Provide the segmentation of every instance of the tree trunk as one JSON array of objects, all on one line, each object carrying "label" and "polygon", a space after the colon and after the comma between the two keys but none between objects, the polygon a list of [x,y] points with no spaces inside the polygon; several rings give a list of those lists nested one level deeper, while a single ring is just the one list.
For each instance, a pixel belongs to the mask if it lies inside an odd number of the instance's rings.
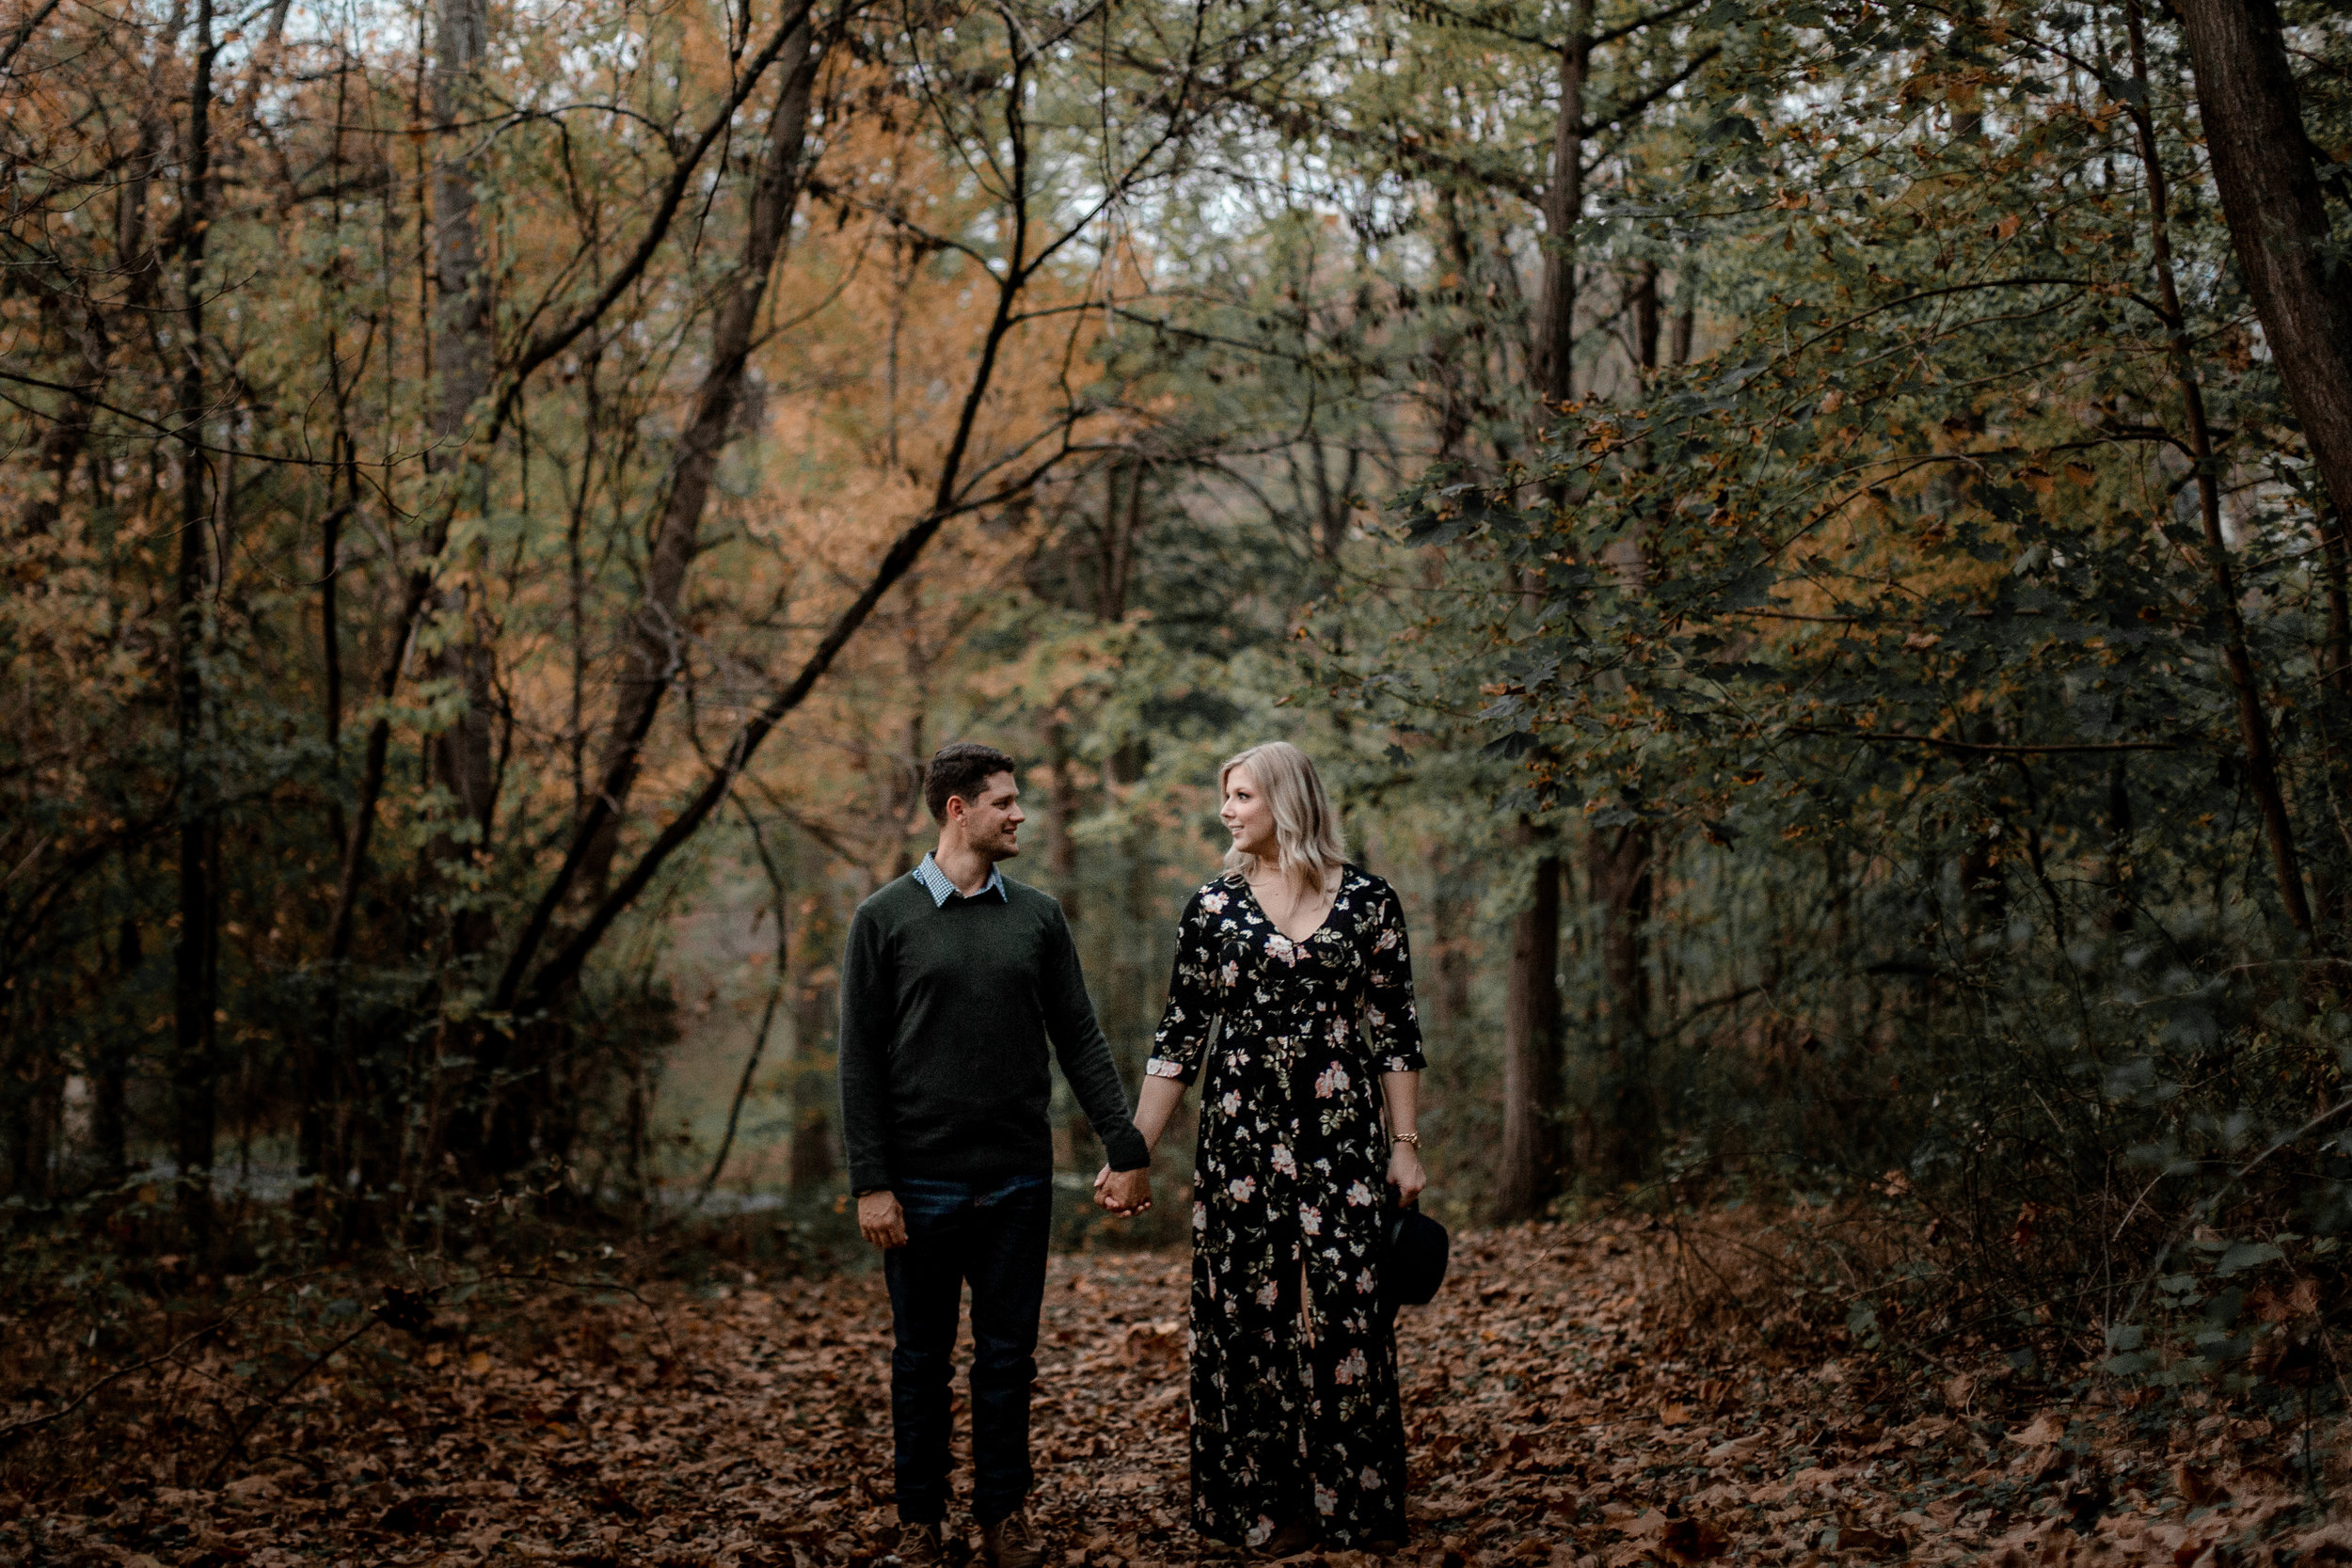
[{"label": "tree trunk", "polygon": [[1538,847],[1528,902],[1513,921],[1505,1011],[1502,1148],[1495,1198],[1495,1220],[1503,1224],[1538,1215],[1558,1188],[1560,1098],[1558,958],[1561,865],[1550,833],[1522,818],[1511,836],[1517,847]]},{"label": "tree trunk", "polygon": [[[474,160],[458,152],[480,139],[467,125],[481,101],[480,75],[487,46],[487,0],[438,0],[429,87],[439,149],[433,168],[431,257],[435,292],[429,347],[432,361],[434,449],[427,466],[458,488],[442,501],[449,516],[481,514],[486,470],[464,455],[475,408],[487,390],[494,350],[487,279],[482,267]],[[444,992],[462,989],[491,935],[488,914],[466,895],[465,863],[489,842],[495,809],[493,649],[481,638],[480,572],[468,570],[432,583],[430,618],[437,620],[438,640],[425,660],[428,676],[463,696],[453,720],[425,743],[429,779],[448,796],[450,816],[424,848],[425,875],[451,911],[441,954]],[[501,1073],[489,1052],[471,1048],[479,1033],[469,1021],[453,1025],[463,1045],[443,1044],[478,1063],[448,1116],[449,1145],[469,1154],[506,1097]],[[423,1132],[429,1143],[439,1139],[446,1124],[434,1111]],[[477,543],[463,546],[468,563],[478,568],[484,558]]]},{"label": "tree trunk", "polygon": [[2144,38],[2137,0],[2127,0],[2125,12],[2134,76],[2141,88],[2137,102],[2129,105],[2148,182],[2152,249],[2173,371],[2182,397],[2200,499],[2206,555],[2224,625],[2224,660],[2234,692],[2250,787],[2265,824],[2277,884],[2286,914],[2299,935],[2309,942],[2315,932],[2251,654],[2220,516],[2219,480],[2201,388],[2193,357],[2177,286],[2169,233],[2168,183],[2148,106]]},{"label": "tree trunk", "polygon": [[2352,515],[2352,290],[2330,254],[2330,227],[2274,0],[2181,0],[2206,147],[2231,238],[2278,370],[2339,520],[2329,536],[2342,550],[2342,519]]},{"label": "tree trunk", "polygon": [[180,1179],[179,1199],[192,1246],[200,1258],[211,1249],[213,1212],[211,1180],[216,1117],[215,1054],[217,960],[216,899],[213,878],[215,809],[212,763],[204,753],[207,545],[209,517],[203,415],[208,392],[203,356],[206,241],[210,215],[211,96],[215,52],[212,0],[197,0],[195,68],[188,93],[188,128],[177,228],[182,264],[182,303],[186,333],[178,392],[182,426],[181,525],[175,589],[176,766],[180,825],[178,839],[178,927],[174,940],[174,1056],[171,1074],[173,1143]]},{"label": "tree trunk", "polygon": [[1598,1151],[1606,1174],[1618,1183],[1639,1180],[1655,1153],[1657,1117],[1650,1073],[1650,994],[1648,953],[1654,882],[1654,832],[1647,823],[1635,822],[1611,830],[1595,830],[1587,838],[1587,873],[1599,925],[1599,954],[1604,1006],[1605,1062],[1601,1093],[1604,1125]]},{"label": "tree trunk", "polygon": [[[331,840],[339,846],[347,842],[349,831],[341,798],[340,746],[342,699],[338,591],[341,525],[350,507],[330,507],[322,521],[320,601],[323,699],[322,726],[330,779],[327,816]],[[342,975],[331,969],[325,978],[320,1018],[298,1046],[301,1096],[297,1131],[297,1173],[308,1178],[325,1170],[334,1089],[333,1069],[341,1031]],[[337,455],[347,458],[348,449],[339,432]]]},{"label": "tree trunk", "polygon": [[1568,38],[1559,50],[1560,103],[1549,181],[1545,194],[1542,283],[1534,358],[1542,395],[1550,402],[1565,402],[1573,397],[1573,356],[1577,295],[1575,225],[1581,220],[1583,178],[1582,162],[1584,101],[1594,8],[1593,0],[1571,0]]},{"label": "tree trunk", "polygon": [[1688,365],[1693,351],[1696,307],[1696,280],[1694,273],[1687,269],[1677,275],[1670,348],[1671,362],[1677,366]]},{"label": "tree trunk", "polygon": [[[570,985],[622,914],[631,907],[672,855],[699,832],[783,720],[804,702],[892,588],[915,565],[938,532],[968,503],[965,467],[1009,338],[1021,318],[1016,306],[1051,252],[1032,251],[1029,165],[1024,108],[1032,59],[1015,28],[1012,69],[1004,82],[1007,120],[1018,130],[1010,141],[1009,185],[1004,197],[1010,239],[1001,272],[994,272],[995,299],[946,441],[928,509],[892,540],[859,594],[834,615],[791,678],[767,699],[736,732],[717,766],[553,953],[531,971],[556,901],[567,895],[590,823],[585,825],[510,957],[493,1005],[537,1010]],[[998,493],[1000,498],[1025,491],[1045,470],[1041,467]],[[604,802],[591,801],[592,819]]]},{"label": "tree trunk", "polygon": [[[1658,1128],[1652,1076],[1650,934],[1655,885],[1656,835],[1649,822],[1637,820],[1613,828],[1591,828],[1585,845],[1588,890],[1595,913],[1603,1006],[1604,1057],[1596,1152],[1605,1175],[1619,1183],[1640,1180],[1655,1155]],[[1638,375],[1646,381],[1657,369],[1662,325],[1658,266],[1643,263],[1628,290],[1629,350]],[[1653,570],[1644,532],[1640,529],[1609,545],[1605,556],[1628,595],[1645,592]],[[1652,461],[1645,446],[1640,460],[1645,470]]]},{"label": "tree trunk", "polygon": [[[1540,845],[1529,903],[1515,918],[1506,986],[1502,1150],[1495,1201],[1496,1220],[1507,1222],[1537,1215],[1557,1188],[1560,1103],[1558,954],[1561,865],[1550,832],[1523,818],[1512,837],[1521,848]],[[1593,0],[1571,0],[1568,37],[1559,50],[1560,96],[1550,174],[1545,197],[1542,280],[1531,361],[1543,400],[1556,404],[1573,398],[1577,288],[1575,227],[1581,214],[1584,88],[1589,65]],[[1525,586],[1530,597],[1541,597],[1539,578]]]},{"label": "tree trunk", "polygon": [[1452,288],[1438,287],[1430,302],[1440,323],[1422,371],[1422,384],[1433,388],[1436,457],[1441,463],[1461,459],[1473,426],[1473,395],[1466,384],[1473,374],[1466,303],[1473,296],[1472,276],[1474,261],[1471,240],[1462,215],[1459,194],[1449,188],[1437,193],[1447,260],[1454,278]]},{"label": "tree trunk", "polygon": [[[2331,249],[2331,228],[2274,0],[2182,0],[2178,9],[2185,25],[2206,149],[2233,245],[2276,367],[2297,417],[2329,506],[2320,521],[2328,614],[2320,668],[2327,697],[2329,769],[2344,788],[2347,727],[2352,727],[2352,593],[2347,593],[2347,520],[2352,520],[2352,292]],[[2322,891],[2322,916],[2341,920],[2344,915]]]},{"label": "tree trunk", "polygon": [[[1095,615],[1099,623],[1115,624],[1123,620],[1131,589],[1136,545],[1143,524],[1143,504],[1149,467],[1139,458],[1107,464],[1102,545],[1096,564]],[[1127,481],[1123,495],[1120,485],[1122,471]]]},{"label": "tree trunk", "polygon": [[[512,1005],[529,963],[563,901],[577,888],[601,902],[645,740],[685,656],[678,611],[720,455],[735,433],[761,309],[772,272],[784,252],[799,188],[802,152],[818,57],[812,54],[810,25],[805,14],[782,51],[788,71],[769,122],[768,151],[753,189],[741,260],[722,291],[713,328],[710,358],[674,463],[625,662],[595,792],[564,864],[534,908],[501,973],[495,1005]],[[518,1100],[485,1123],[463,1128],[469,1154],[490,1168],[511,1168],[528,1156],[528,1117]],[[485,1082],[515,1077],[515,1037],[499,1033],[485,1038],[480,1051]]]},{"label": "tree trunk", "polygon": [[1654,261],[1643,262],[1638,269],[1628,291],[1628,310],[1633,359],[1637,367],[1645,372],[1657,367],[1662,323],[1659,266]]},{"label": "tree trunk", "polygon": [[[437,294],[431,340],[436,381],[432,431],[441,450],[437,467],[463,450],[474,406],[487,390],[493,354],[488,283],[481,265],[474,161],[448,155],[448,148],[479,140],[475,130],[456,128],[477,103],[479,71],[486,53],[487,0],[440,0],[431,87],[433,114],[442,132],[444,151],[434,166],[432,257]],[[465,588],[450,586],[438,595],[446,640],[431,660],[432,674],[465,693],[466,702],[454,722],[432,740],[434,779],[451,793],[459,815],[486,841],[493,810],[491,653],[474,637],[473,611]],[[446,863],[456,851],[453,840],[444,839],[431,858]],[[471,472],[461,466],[452,483],[473,483]],[[461,941],[462,951],[479,943]]]},{"label": "tree trunk", "polygon": [[1427,1006],[1432,1032],[1443,1041],[1466,1025],[1470,1012],[1474,920],[1477,899],[1469,879],[1449,856],[1442,856],[1435,867],[1431,957],[1434,982],[1428,992]]}]

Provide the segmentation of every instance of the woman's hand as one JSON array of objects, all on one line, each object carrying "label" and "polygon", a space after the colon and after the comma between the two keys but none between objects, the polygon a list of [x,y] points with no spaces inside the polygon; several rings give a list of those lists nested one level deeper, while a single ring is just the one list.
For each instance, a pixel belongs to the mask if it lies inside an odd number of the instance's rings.
[{"label": "woman's hand", "polygon": [[1425,1188],[1427,1179],[1416,1146],[1396,1141],[1391,1147],[1387,1177],[1388,1182],[1397,1189],[1400,1205],[1411,1205]]}]

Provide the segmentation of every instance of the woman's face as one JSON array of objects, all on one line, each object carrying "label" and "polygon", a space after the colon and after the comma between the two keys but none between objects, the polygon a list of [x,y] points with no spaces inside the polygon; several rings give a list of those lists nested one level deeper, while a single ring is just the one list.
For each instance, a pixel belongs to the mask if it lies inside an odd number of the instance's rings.
[{"label": "woman's face", "polygon": [[1275,856],[1277,845],[1273,814],[1251,771],[1246,765],[1233,767],[1226,775],[1220,818],[1232,835],[1234,849],[1270,862]]}]

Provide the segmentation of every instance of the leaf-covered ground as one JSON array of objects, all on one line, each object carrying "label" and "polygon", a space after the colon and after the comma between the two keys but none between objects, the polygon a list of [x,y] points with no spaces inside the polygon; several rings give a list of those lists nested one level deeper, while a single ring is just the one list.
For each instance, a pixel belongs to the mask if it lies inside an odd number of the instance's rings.
[{"label": "leaf-covered ground", "polygon": [[[36,1434],[78,1478],[41,1473],[20,1442],[0,1491],[0,1561],[210,1565],[567,1562],[865,1568],[890,1545],[887,1305],[874,1273],[635,1299],[518,1286],[375,1324],[276,1401],[247,1345],[219,1334]],[[1541,1562],[1551,1568],[1984,1560],[1997,1568],[2124,1561],[2211,1568],[2251,1562],[2352,1561],[2340,1430],[2306,1434],[2188,1400],[2056,1405],[2000,1377],[1959,1375],[1905,1402],[1872,1363],[1853,1358],[1779,1367],[1684,1343],[1675,1331],[1669,1261],[1648,1238],[1540,1227],[1462,1238],[1440,1302],[1406,1315],[1400,1333],[1416,1494],[1406,1560],[1421,1568]],[[1184,1257],[1092,1255],[1057,1259],[1049,1287],[1035,1417],[1039,1513],[1062,1568],[1151,1568],[1200,1555],[1186,1523]],[[66,1397],[10,1395],[0,1428]],[[77,1419],[103,1444],[77,1449],[59,1433]]]}]

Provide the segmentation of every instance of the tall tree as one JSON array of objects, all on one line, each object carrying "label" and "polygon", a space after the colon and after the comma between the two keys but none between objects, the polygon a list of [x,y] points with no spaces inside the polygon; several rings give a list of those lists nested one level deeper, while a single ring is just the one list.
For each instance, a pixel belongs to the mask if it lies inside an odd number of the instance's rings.
[{"label": "tall tree", "polygon": [[[477,187],[484,134],[473,119],[482,102],[481,75],[488,42],[488,0],[439,0],[434,43],[430,105],[438,130],[432,184],[432,253],[436,300],[432,330],[435,461],[456,485],[480,485],[484,472],[462,460],[476,407],[488,389],[496,354],[489,279],[483,265]],[[493,652],[482,636],[479,591],[459,572],[438,589],[433,674],[462,699],[453,721],[434,739],[435,778],[450,794],[458,823],[470,824],[473,842],[487,840],[495,809]],[[478,919],[460,922],[460,948],[470,952],[486,933]],[[455,835],[442,835],[433,856],[445,865],[457,854]],[[451,497],[448,505],[479,515],[481,496]],[[469,546],[468,559],[479,561],[479,546]]]},{"label": "tall tree", "polygon": [[[2332,789],[2342,792],[2352,759],[2352,288],[2329,218],[2275,0],[2182,0],[2177,11],[2184,21],[2212,174],[2239,266],[2328,504],[2320,520],[2328,610],[2320,673],[2327,694]],[[2352,883],[2338,862],[2334,898],[2321,877],[2321,920],[2352,918]]]},{"label": "tall tree", "polygon": [[1513,830],[1512,842],[1523,850],[1534,849],[1525,901],[1512,919],[1506,986],[1502,1074],[1502,1143],[1493,1201],[1495,1218],[1506,1223],[1537,1215],[1558,1189],[1561,1095],[1560,998],[1557,979],[1562,864],[1550,832],[1524,819]]},{"label": "tall tree", "polygon": [[[614,696],[614,714],[600,767],[564,866],[540,899],[507,961],[497,995],[511,1001],[521,982],[523,971],[564,900],[584,887],[592,905],[603,896],[621,821],[640,770],[641,754],[665,694],[676,681],[688,656],[679,610],[720,457],[739,423],[761,310],[788,238],[803,178],[803,160],[813,91],[821,60],[811,12],[803,8],[782,51],[784,73],[767,125],[767,147],[750,189],[741,254],[719,288],[706,367],[671,468]],[[528,1156],[532,1120],[527,1105],[545,1095],[534,1063],[524,1071],[529,1081],[510,1088],[500,1080],[514,1068],[515,1032],[500,1030],[486,1037],[481,1049],[485,1091],[496,1098],[501,1113],[469,1118],[460,1134],[469,1153],[494,1169],[512,1168]]]},{"label": "tall tree", "polygon": [[[1604,1005],[1599,1134],[1594,1148],[1606,1178],[1619,1183],[1639,1180],[1656,1150],[1657,1118],[1654,1101],[1651,1025],[1651,927],[1656,898],[1657,828],[1636,798],[1629,821],[1587,829],[1586,873],[1596,925]],[[1660,287],[1661,268],[1653,259],[1636,264],[1625,289],[1624,311],[1629,357],[1645,388],[1658,370],[1662,320]],[[1608,555],[1629,593],[1648,593],[1654,566],[1645,530],[1641,523],[1610,544]],[[1637,461],[1646,468],[1650,459],[1636,447]]]},{"label": "tall tree", "polygon": [[216,1124],[215,1017],[218,992],[217,779],[207,735],[208,584],[211,526],[216,508],[206,440],[210,398],[205,354],[208,233],[213,208],[212,119],[216,42],[212,0],[198,0],[175,235],[180,262],[181,321],[177,394],[180,444],[178,565],[175,577],[176,754],[179,909],[173,946],[174,988],[173,1139],[186,1221],[199,1252],[210,1245],[213,1212],[212,1171]]},{"label": "tall tree", "polygon": [[[1495,1198],[1496,1217],[1506,1222],[1538,1213],[1556,1189],[1558,1177],[1560,1099],[1558,963],[1561,865],[1555,828],[1527,819],[1519,824],[1518,842],[1535,848],[1529,902],[1513,916],[1506,984],[1503,1089],[1503,1148]],[[1536,372],[1545,404],[1565,404],[1574,398],[1579,285],[1577,230],[1583,218],[1586,87],[1592,51],[1593,0],[1571,0],[1567,37],[1558,48],[1558,103],[1544,210],[1541,278],[1529,362]],[[1540,598],[1539,568],[1530,568],[1526,598]]]},{"label": "tall tree", "polygon": [[2352,518],[2352,295],[2332,230],[2275,0],[2180,0],[2212,173],[2233,247],[2279,372],[2336,515],[2328,534],[2332,551],[2342,554],[2345,518]]},{"label": "tall tree", "polygon": [[2127,103],[2148,184],[2147,218],[2160,318],[2167,333],[2169,362],[2179,394],[2199,500],[2203,549],[2224,633],[2221,654],[2233,691],[2248,776],[2265,831],[2275,879],[2288,920],[2308,942],[2316,931],[2306,894],[2297,846],[2222,515],[2221,480],[2201,369],[2188,338],[2189,325],[2175,274],[2169,179],[2150,106],[2150,81],[2138,0],[2127,0],[2124,8],[2133,77],[2137,88]]},{"label": "tall tree", "polygon": [[720,457],[737,429],[759,318],[774,271],[785,256],[803,176],[802,162],[814,87],[822,55],[813,45],[814,19],[804,12],[782,51],[785,72],[767,123],[767,149],[751,189],[741,255],[719,289],[707,365],[674,460],[616,690],[613,715],[589,811],[600,824],[587,838],[584,885],[600,896],[617,847],[619,826],[637,779],[644,740],[688,655],[679,609]]},{"label": "tall tree", "polygon": [[1536,367],[1543,397],[1555,404],[1573,400],[1579,293],[1577,230],[1583,220],[1586,89],[1593,50],[1594,0],[1570,0],[1567,36],[1558,48],[1558,104],[1549,171],[1544,194],[1543,260],[1533,362]]}]

